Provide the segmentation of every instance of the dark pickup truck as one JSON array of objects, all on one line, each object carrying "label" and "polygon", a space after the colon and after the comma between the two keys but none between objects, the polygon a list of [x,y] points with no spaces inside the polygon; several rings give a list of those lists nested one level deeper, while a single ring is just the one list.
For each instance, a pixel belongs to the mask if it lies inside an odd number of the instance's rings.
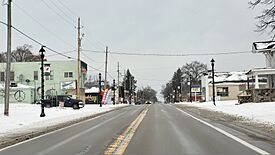
[{"label": "dark pickup truck", "polygon": [[79,109],[84,107],[84,104],[82,100],[73,99],[70,95],[59,95],[52,97],[48,99],[45,99],[44,102],[44,106],[48,108],[50,107],[54,107],[62,105],[62,106],[67,107],[72,107],[74,109]]}]

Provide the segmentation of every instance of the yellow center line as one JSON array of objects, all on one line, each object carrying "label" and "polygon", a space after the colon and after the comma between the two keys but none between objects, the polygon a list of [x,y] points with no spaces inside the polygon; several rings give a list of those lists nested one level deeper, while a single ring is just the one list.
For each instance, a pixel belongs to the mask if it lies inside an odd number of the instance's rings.
[{"label": "yellow center line", "polygon": [[148,105],[139,115],[127,128],[110,146],[105,150],[104,155],[114,155],[112,154],[118,155],[122,155],[125,151],[133,136],[138,127],[144,118],[148,110]]}]

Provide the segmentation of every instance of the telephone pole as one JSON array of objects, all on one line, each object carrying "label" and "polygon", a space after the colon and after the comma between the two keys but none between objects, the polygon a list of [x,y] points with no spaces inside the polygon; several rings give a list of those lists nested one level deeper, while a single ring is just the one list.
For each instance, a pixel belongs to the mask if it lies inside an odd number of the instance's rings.
[{"label": "telephone pole", "polygon": [[5,100],[4,115],[9,116],[9,106],[10,84],[10,74],[11,58],[11,27],[12,29],[11,20],[11,4],[12,0],[8,0],[8,7],[7,12],[8,16],[7,20],[8,25],[7,26],[7,58],[6,69],[6,73],[5,90]]},{"label": "telephone pole", "polygon": [[106,46],[106,51],[105,64],[105,74],[104,85],[104,89],[108,88],[106,87],[107,85],[107,72],[108,58],[108,46]]},{"label": "telephone pole", "polygon": [[120,103],[120,95],[119,97],[120,93],[120,87],[119,84],[120,80],[119,76],[120,78],[120,73],[119,68],[120,70],[119,62],[116,64],[118,64],[117,68],[118,67],[117,73],[118,71],[118,79],[117,83],[118,87],[118,103]]},{"label": "telephone pole", "polygon": [[78,49],[77,47],[78,56],[78,60],[77,58],[78,63],[77,70],[78,75],[77,78],[77,95],[76,93],[77,99],[80,99],[80,70],[81,66],[80,61],[80,48],[81,44],[80,31],[81,27],[80,26],[80,18],[78,18],[78,25],[77,29],[78,33],[77,39],[77,43]]}]

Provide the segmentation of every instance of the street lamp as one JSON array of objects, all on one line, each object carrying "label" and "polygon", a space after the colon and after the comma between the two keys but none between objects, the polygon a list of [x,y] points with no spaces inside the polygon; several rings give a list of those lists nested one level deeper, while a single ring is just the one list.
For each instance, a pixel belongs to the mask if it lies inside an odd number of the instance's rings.
[{"label": "street lamp", "polygon": [[100,107],[102,107],[101,96],[101,73],[99,73],[99,90],[98,101],[100,105]]},{"label": "street lamp", "polygon": [[113,105],[115,105],[115,80],[113,80],[113,94],[114,92],[113,97]]},{"label": "street lamp", "polygon": [[215,88],[214,75],[214,64],[215,60],[212,58],[213,59],[209,62],[211,62],[212,72],[212,83],[213,97],[213,103],[216,107],[215,100]]},{"label": "street lamp", "polygon": [[39,51],[41,59],[41,68],[40,66],[41,74],[41,112],[40,117],[45,117],[44,108],[44,57],[45,57],[44,53],[45,51],[43,47],[44,47],[46,46],[41,46],[41,49]]}]

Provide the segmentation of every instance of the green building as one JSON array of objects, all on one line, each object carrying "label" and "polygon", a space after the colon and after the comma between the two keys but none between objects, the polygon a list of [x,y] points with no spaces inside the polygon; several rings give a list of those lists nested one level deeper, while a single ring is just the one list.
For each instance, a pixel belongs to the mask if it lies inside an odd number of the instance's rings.
[{"label": "green building", "polygon": [[[11,92],[10,97],[11,102],[15,102],[34,103],[40,100],[41,90],[41,72],[40,68],[41,66],[41,62],[15,62],[11,64]],[[77,90],[77,78],[78,80],[77,60],[71,60],[67,61],[44,61],[44,70],[45,74],[44,75],[45,87],[44,89],[46,98],[50,96],[57,95],[62,95],[67,94],[72,95],[76,98]],[[80,80],[80,99],[85,100],[85,94],[84,83],[86,79],[87,68],[87,64],[81,61]],[[6,63],[0,63],[0,83],[3,87],[5,83],[5,73]],[[3,103],[4,92],[4,88],[0,86],[0,103]],[[17,99],[20,97],[20,93],[26,95],[24,100]]]}]

